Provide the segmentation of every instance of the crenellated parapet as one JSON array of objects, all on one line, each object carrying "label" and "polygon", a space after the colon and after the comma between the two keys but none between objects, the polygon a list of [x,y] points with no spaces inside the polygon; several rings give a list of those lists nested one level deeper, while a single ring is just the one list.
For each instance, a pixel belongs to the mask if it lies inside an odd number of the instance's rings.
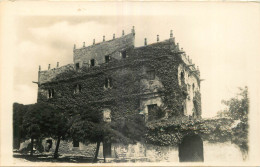
[{"label": "crenellated parapet", "polygon": [[85,46],[85,42],[83,43],[83,47],[79,48],[76,48],[75,44],[74,46],[73,53],[73,58],[74,64],[79,64],[77,65],[80,69],[80,67],[91,64],[91,60],[95,60],[95,66],[99,64],[101,64],[105,62],[105,60],[104,56],[109,56],[118,59],[121,57],[120,52],[122,52],[130,48],[134,48],[134,43],[135,33],[134,26],[129,34],[125,35],[124,30],[122,32],[122,36],[117,38],[116,39],[115,34],[113,34],[113,38],[110,40],[106,41],[106,39],[104,35],[103,37],[103,41],[99,43],[96,43],[94,38],[93,41],[93,45],[87,46]]},{"label": "crenellated parapet", "polygon": [[49,63],[48,70],[41,71],[41,68],[39,68],[38,77],[38,84],[42,84],[53,81],[54,78],[58,75],[67,71],[69,71],[74,70],[74,66],[73,64],[69,64],[64,66],[59,67],[59,61],[56,68],[50,69],[50,65]]}]

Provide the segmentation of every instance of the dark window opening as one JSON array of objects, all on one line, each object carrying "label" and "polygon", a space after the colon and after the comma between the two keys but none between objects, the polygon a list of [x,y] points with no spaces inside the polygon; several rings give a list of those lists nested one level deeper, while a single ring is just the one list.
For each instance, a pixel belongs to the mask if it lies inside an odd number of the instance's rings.
[{"label": "dark window opening", "polygon": [[112,79],[110,78],[106,78],[105,81],[105,88],[111,88],[112,86]]},{"label": "dark window opening", "polygon": [[76,70],[79,70],[80,66],[79,63],[76,63]]},{"label": "dark window opening", "polygon": [[82,91],[82,87],[81,84],[76,84],[74,87],[74,93],[80,93]]},{"label": "dark window opening", "polygon": [[52,97],[54,97],[54,89],[52,89]]},{"label": "dark window opening", "polygon": [[95,66],[95,59],[91,59],[91,66]]},{"label": "dark window opening", "polygon": [[155,78],[155,71],[153,70],[149,71],[147,71],[148,79],[149,80],[154,80]]},{"label": "dark window opening", "polygon": [[75,139],[73,139],[73,147],[79,147],[79,141]]},{"label": "dark window opening", "polygon": [[50,139],[48,140],[46,140],[46,144],[45,149],[46,152],[50,152],[49,151],[52,147],[52,140]]},{"label": "dark window opening", "polygon": [[54,96],[54,89],[48,89],[48,98],[53,98]]},{"label": "dark window opening", "polygon": [[156,115],[156,112],[157,104],[150,104],[152,105],[147,105],[148,111],[148,121],[155,119]]},{"label": "dark window opening", "polygon": [[110,56],[108,55],[106,56],[105,57],[105,63],[108,63],[110,60]]},{"label": "dark window opening", "polygon": [[181,107],[181,115],[184,116],[184,112],[185,108],[184,103]]},{"label": "dark window opening", "polygon": [[48,91],[48,98],[51,98],[52,97],[50,88]]},{"label": "dark window opening", "polygon": [[193,117],[198,118],[196,117],[200,117],[200,115],[198,109],[198,105],[196,101],[197,100],[193,100],[194,109],[193,112]]},{"label": "dark window opening", "polygon": [[121,52],[122,58],[126,58],[127,54],[126,55],[126,51],[123,51]]},{"label": "dark window opening", "polygon": [[185,85],[184,74],[184,72],[181,72],[181,84],[184,85]]}]

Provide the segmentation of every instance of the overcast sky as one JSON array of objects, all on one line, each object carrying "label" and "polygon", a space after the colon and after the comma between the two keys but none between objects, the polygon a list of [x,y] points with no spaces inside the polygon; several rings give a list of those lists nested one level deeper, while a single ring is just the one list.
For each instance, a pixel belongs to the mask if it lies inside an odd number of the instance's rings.
[{"label": "overcast sky", "polygon": [[176,41],[186,52],[197,66],[199,66],[201,73],[201,78],[206,80],[201,83],[202,103],[202,113],[203,117],[210,117],[215,115],[222,107],[221,100],[226,99],[234,95],[238,91],[237,87],[242,87],[248,85],[250,66],[250,60],[254,60],[260,53],[259,46],[260,40],[259,5],[218,3],[219,4],[203,3],[191,3],[187,4],[183,3],[149,3],[137,6],[124,3],[120,5],[114,4],[109,14],[94,12],[94,14],[83,13],[86,11],[95,11],[99,11],[105,8],[97,5],[90,4],[84,5],[75,5],[67,8],[67,15],[65,11],[51,16],[38,13],[38,17],[27,14],[17,17],[15,24],[16,46],[16,53],[14,67],[14,102],[26,104],[35,103],[37,98],[37,85],[32,83],[32,81],[37,81],[38,67],[41,64],[42,70],[46,70],[49,63],[52,67],[56,66],[56,62],[60,62],[60,66],[73,62],[73,45],[76,44],[80,48],[85,40],[86,45],[91,45],[94,37],[98,43],[105,34],[107,40],[112,38],[114,32],[117,37],[121,35],[123,28],[126,34],[131,32],[132,26],[135,26],[136,34],[135,46],[142,46],[146,37],[149,43],[156,42],[156,36],[160,34],[160,40],[164,40],[170,37],[170,30],[172,30]]}]

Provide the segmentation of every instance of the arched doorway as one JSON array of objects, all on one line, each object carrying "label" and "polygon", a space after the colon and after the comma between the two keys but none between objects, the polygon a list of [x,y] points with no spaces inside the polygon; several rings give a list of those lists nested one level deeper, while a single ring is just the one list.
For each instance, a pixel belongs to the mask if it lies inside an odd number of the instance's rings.
[{"label": "arched doorway", "polygon": [[184,137],[182,141],[179,145],[179,161],[182,162],[202,162],[204,161],[203,148],[203,142],[199,135],[195,135],[195,134],[193,135],[189,135]]}]

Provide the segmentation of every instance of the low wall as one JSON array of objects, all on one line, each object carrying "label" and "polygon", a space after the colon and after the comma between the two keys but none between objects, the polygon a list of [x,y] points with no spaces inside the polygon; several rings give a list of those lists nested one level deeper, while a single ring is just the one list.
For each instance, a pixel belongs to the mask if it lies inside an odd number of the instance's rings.
[{"label": "low wall", "polygon": [[[156,146],[147,144],[143,144],[139,143],[132,145],[131,144],[127,146],[122,144],[117,144],[113,143],[111,146],[111,154],[112,158],[119,159],[143,159],[147,162],[179,162],[179,154],[178,147],[170,146]],[[216,143],[211,143],[207,141],[203,141],[204,162],[208,163],[217,162],[226,163],[239,162],[243,162],[243,157],[242,153],[237,145],[230,143],[232,142]],[[96,146],[95,142],[87,145],[81,143],[79,145],[79,147],[73,147],[72,142],[65,141],[61,141],[59,151],[61,155],[65,154],[86,156],[87,157],[93,157],[95,152]],[[101,142],[98,158],[103,158],[103,146]],[[56,144],[56,140],[53,140],[52,148],[48,152],[54,152]],[[26,147],[30,142],[29,140],[22,143],[20,149]],[[43,140],[42,143],[45,148],[46,140]]]}]

